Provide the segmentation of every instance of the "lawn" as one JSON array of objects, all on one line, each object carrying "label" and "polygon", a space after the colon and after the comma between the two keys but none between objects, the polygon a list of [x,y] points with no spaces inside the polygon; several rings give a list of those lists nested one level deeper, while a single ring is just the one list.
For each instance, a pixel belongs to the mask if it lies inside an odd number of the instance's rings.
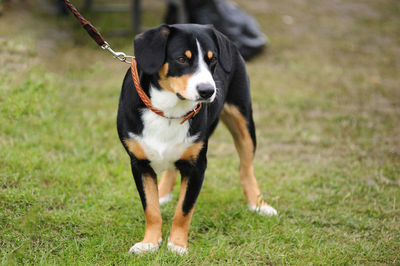
[{"label": "lawn", "polygon": [[[397,0],[271,1],[259,0],[249,1],[239,0],[238,4],[257,18],[272,43],[267,52],[248,63],[258,141],[255,170],[263,196],[280,214],[276,217],[263,217],[249,212],[240,186],[237,155],[228,132],[221,124],[210,141],[206,179],[192,220],[189,238],[189,255],[178,258],[168,251],[165,244],[170,228],[180,186],[175,187],[173,202],[162,207],[164,244],[158,253],[140,256],[127,253],[129,247],[142,238],[144,230],[144,215],[130,171],[129,160],[118,139],[115,120],[120,89],[128,65],[116,61],[96,46],[72,17],[56,18],[42,1],[13,2],[0,17],[0,260],[3,264],[179,264],[247,264],[373,264],[398,265],[400,260],[400,4]],[[130,26],[128,13],[108,14],[91,12],[87,17],[102,31],[115,49],[132,53],[132,36],[119,37],[111,35],[111,29]],[[145,2],[144,25],[154,26],[161,22],[164,2],[154,0]]]}]

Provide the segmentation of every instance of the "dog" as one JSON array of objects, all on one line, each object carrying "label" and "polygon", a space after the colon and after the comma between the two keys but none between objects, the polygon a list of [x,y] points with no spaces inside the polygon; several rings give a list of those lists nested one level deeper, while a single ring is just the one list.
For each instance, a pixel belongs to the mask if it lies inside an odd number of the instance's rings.
[{"label": "dog", "polygon": [[[144,103],[135,86],[131,68],[127,73],[124,79],[119,101],[117,120],[117,128],[120,140],[130,158],[132,172],[143,207],[145,218],[145,232],[143,240],[133,245],[128,252],[137,253],[157,251],[162,244],[162,218],[159,205],[171,200],[173,187],[179,170],[181,177],[180,194],[167,245],[168,249],[179,255],[187,253],[188,232],[196,201],[201,189],[207,164],[208,139],[221,119],[233,136],[235,146],[240,158],[240,173],[241,183],[250,210],[265,215],[276,215],[277,211],[261,199],[261,194],[253,171],[253,160],[256,147],[256,137],[252,111],[249,83],[244,60],[233,43],[210,25],[183,24],[171,25],[164,24],[137,35],[134,40],[134,49],[141,89],[150,100],[153,110]],[[188,113],[192,113],[188,120],[183,119]],[[156,177],[162,175],[159,185]],[[156,113],[153,109],[160,110],[162,114]]]}]

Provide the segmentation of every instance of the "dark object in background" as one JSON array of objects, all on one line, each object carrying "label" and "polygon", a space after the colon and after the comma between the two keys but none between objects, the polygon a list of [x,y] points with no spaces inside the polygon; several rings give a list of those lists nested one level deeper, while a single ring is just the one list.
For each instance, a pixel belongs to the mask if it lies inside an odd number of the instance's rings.
[{"label": "dark object in background", "polygon": [[[248,60],[262,52],[268,43],[267,37],[263,33],[254,18],[239,8],[234,3],[223,0],[184,0],[184,7],[187,17],[187,22],[201,24],[213,24],[215,28],[223,33],[232,40],[239,49],[243,57]],[[178,8],[175,1],[170,1],[165,19],[166,24],[180,23],[178,17]]]},{"label": "dark object in background", "polygon": [[57,3],[57,11],[59,15],[66,16],[69,14],[68,10],[63,1],[64,0],[58,0]]}]

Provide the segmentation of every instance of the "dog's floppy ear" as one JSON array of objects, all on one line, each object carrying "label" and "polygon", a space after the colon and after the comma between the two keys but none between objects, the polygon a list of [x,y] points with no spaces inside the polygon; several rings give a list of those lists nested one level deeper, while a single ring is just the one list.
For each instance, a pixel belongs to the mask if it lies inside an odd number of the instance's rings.
[{"label": "dog's floppy ear", "polygon": [[138,64],[145,73],[149,74],[153,74],[158,72],[165,60],[166,47],[170,29],[168,25],[163,24],[155,28],[146,31],[136,36],[134,40],[134,51],[136,59]]},{"label": "dog's floppy ear", "polygon": [[224,35],[213,27],[212,28],[213,34],[215,39],[218,46],[219,55],[218,60],[219,63],[222,67],[224,71],[228,73],[231,71],[232,67],[232,45],[233,45],[229,39]]}]

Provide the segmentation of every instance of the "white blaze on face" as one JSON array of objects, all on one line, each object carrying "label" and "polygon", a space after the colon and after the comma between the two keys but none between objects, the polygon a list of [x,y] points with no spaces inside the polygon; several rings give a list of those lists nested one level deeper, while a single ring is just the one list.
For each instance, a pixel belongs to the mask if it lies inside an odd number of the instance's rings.
[{"label": "white blaze on face", "polygon": [[214,94],[210,97],[209,101],[211,102],[215,99],[216,93],[216,86],[210,70],[208,66],[204,60],[204,55],[200,46],[199,42],[196,40],[198,52],[198,66],[196,72],[189,79],[187,85],[187,95],[188,99],[195,101],[198,101],[200,98],[197,88],[198,85],[201,84],[207,83],[212,85],[214,89]]}]

